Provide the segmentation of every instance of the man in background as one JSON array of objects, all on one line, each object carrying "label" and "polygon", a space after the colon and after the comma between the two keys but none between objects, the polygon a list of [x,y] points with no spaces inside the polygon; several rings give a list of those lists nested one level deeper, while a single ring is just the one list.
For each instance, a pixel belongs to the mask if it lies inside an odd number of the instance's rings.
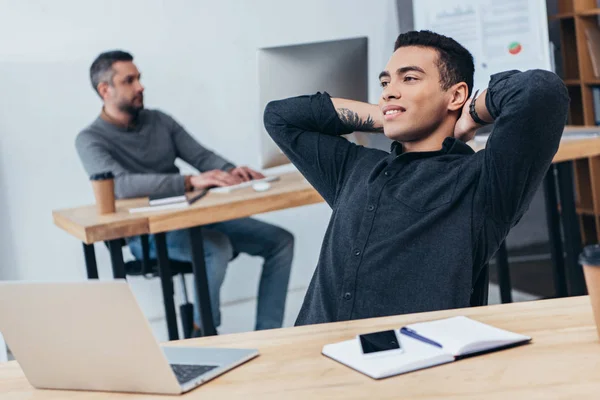
[{"label": "man in background", "polygon": [[[244,166],[239,167],[202,146],[174,119],[161,111],[144,109],[144,88],[140,81],[141,75],[128,52],[110,51],[99,55],[90,67],[91,84],[103,102],[101,114],[76,137],[76,149],[88,175],[109,171],[115,175],[115,196],[120,199],[156,195],[182,194],[195,189],[205,189],[216,186],[227,186],[265,177],[260,173]],[[229,261],[239,252],[264,258],[264,262],[259,287],[256,326],[257,330],[282,327],[287,290],[293,255],[294,239],[292,234],[282,228],[249,218],[211,224],[202,228],[209,289],[215,326],[220,326],[220,290]],[[185,230],[167,232],[166,236],[169,258],[182,261],[191,261],[189,238]],[[194,175],[182,175],[174,163],[178,157],[200,171]],[[137,259],[142,259],[141,238],[135,237],[128,240],[129,247]],[[150,258],[157,258],[154,237],[150,236]],[[199,310],[195,307],[195,326],[199,327]]]}]

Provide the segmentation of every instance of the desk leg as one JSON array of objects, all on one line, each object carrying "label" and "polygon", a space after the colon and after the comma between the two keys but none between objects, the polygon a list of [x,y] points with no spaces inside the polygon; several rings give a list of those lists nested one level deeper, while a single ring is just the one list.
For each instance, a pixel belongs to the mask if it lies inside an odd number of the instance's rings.
[{"label": "desk leg", "polygon": [[124,242],[120,239],[108,241],[108,245],[111,259],[114,279],[126,279],[125,269],[122,250],[122,243]]},{"label": "desk leg", "polygon": [[157,257],[163,295],[163,299],[168,330],[169,340],[177,340],[179,339],[176,315],[174,300],[174,293],[172,277],[166,242],[166,233],[159,233],[154,235],[155,240]]},{"label": "desk leg", "polygon": [[94,244],[87,244],[83,243],[83,248],[86,267],[88,279],[98,279],[99,277],[98,273],[95,253]]},{"label": "desk leg", "polygon": [[202,227],[194,227],[189,229],[190,240],[192,252],[192,259],[196,296],[197,305],[200,311],[200,316],[202,324],[202,332],[204,336],[211,336],[217,334],[214,324],[209,293],[208,281],[207,277],[203,244],[202,231]]},{"label": "desk leg", "polygon": [[496,254],[496,265],[498,276],[498,280],[500,288],[501,303],[512,303],[512,287],[510,277],[508,254],[505,241],[503,242],[498,250]]},{"label": "desk leg", "polygon": [[564,255],[563,244],[561,236],[560,216],[558,210],[558,203],[556,191],[555,172],[555,168],[552,164],[544,179],[544,184],[543,188],[544,192],[547,225],[550,242],[550,250],[553,269],[555,293],[556,297],[564,297],[568,296],[568,290],[565,272]]},{"label": "desk leg", "polygon": [[578,218],[576,211],[573,175],[573,163],[570,161],[558,163],[556,167],[558,174],[558,183],[561,205],[563,229],[565,241],[566,259],[567,272],[570,289],[570,295],[581,295],[586,294],[586,288],[582,269],[578,262],[578,256],[582,249],[582,242],[580,228]]}]

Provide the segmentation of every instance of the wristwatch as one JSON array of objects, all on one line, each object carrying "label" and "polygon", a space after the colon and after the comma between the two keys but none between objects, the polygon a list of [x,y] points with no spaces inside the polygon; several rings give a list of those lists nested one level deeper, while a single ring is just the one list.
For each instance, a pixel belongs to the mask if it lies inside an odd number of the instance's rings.
[{"label": "wristwatch", "polygon": [[474,95],[472,100],[469,106],[469,113],[472,119],[478,124],[483,125],[487,125],[491,124],[491,122],[487,122],[482,120],[478,115],[476,111],[475,105],[476,103],[477,97],[479,90],[477,90]]}]

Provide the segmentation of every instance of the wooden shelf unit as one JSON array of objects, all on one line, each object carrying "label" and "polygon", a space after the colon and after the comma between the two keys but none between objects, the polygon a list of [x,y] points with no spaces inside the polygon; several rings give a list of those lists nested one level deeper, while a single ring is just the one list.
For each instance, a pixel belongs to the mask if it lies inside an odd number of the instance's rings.
[{"label": "wooden shelf unit", "polygon": [[595,125],[592,96],[592,88],[600,85],[600,78],[594,75],[585,32],[585,28],[592,24],[598,24],[598,17],[600,13],[596,0],[559,0],[559,13],[553,19],[559,19],[563,67],[565,84],[569,87],[569,91],[572,101],[569,114],[569,125]]},{"label": "wooden shelf unit", "polygon": [[[586,27],[592,24],[598,24],[600,9],[596,0],[558,0],[558,13],[549,19],[559,22],[563,68],[563,78],[571,98],[568,121],[569,125],[595,126],[595,121],[592,93],[593,86],[600,86],[600,78],[594,75],[585,32]],[[577,207],[582,235],[583,244],[600,243],[600,157],[593,157],[576,160],[574,164]]]}]

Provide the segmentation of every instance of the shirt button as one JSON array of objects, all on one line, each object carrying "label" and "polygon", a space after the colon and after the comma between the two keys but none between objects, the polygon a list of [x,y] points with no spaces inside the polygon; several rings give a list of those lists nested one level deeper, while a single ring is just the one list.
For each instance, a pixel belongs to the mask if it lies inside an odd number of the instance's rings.
[{"label": "shirt button", "polygon": [[368,211],[372,211],[376,208],[375,207],[374,205],[370,205],[367,207]]},{"label": "shirt button", "polygon": [[385,176],[389,176],[390,175],[389,171],[385,171],[384,174]]},{"label": "shirt button", "polygon": [[355,250],[354,253],[355,256],[360,256],[361,252],[360,250]]},{"label": "shirt button", "polygon": [[350,292],[346,292],[344,295],[344,298],[347,300],[351,299],[352,295]]}]

